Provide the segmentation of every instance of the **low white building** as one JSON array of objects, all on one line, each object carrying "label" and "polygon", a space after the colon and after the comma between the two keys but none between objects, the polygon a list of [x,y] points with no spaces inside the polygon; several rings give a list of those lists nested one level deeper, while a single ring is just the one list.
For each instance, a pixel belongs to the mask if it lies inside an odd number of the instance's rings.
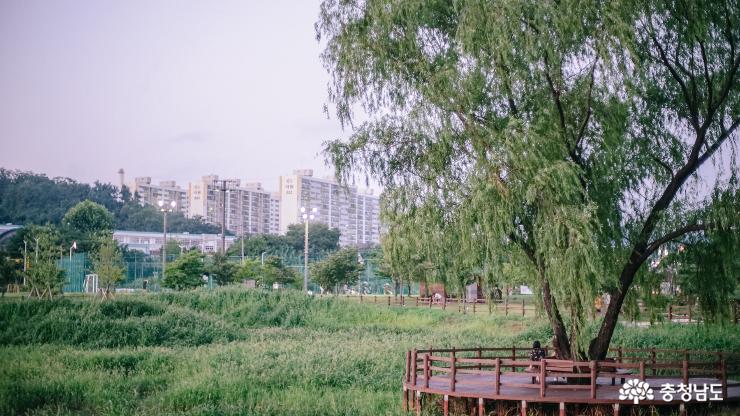
[{"label": "low white building", "polygon": [[[117,241],[119,245],[126,245],[130,249],[141,251],[147,254],[156,253],[160,253],[163,243],[163,233],[158,232],[126,231],[118,230],[113,232],[113,238]],[[221,234],[215,234],[167,233],[167,239],[177,241],[180,246],[185,250],[196,248],[200,251],[205,253],[218,252],[221,244]],[[237,237],[231,236],[225,236],[225,244],[227,250],[235,241]]]}]

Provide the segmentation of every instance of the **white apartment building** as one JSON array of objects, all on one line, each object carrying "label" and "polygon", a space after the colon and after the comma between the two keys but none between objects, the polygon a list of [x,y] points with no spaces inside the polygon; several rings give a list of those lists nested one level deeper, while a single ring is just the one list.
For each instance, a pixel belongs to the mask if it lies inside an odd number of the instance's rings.
[{"label": "white apartment building", "polygon": [[316,221],[321,222],[332,228],[340,229],[340,246],[357,246],[380,243],[380,213],[379,198],[369,193],[362,193],[353,187],[343,187],[332,179],[321,179],[313,177],[313,170],[295,170],[291,176],[280,176],[280,208],[279,229],[281,234],[286,233],[289,225],[302,222],[300,207],[317,208]]},{"label": "white apartment building", "polygon": [[[113,238],[120,245],[125,245],[129,248],[141,251],[147,254],[160,253],[163,243],[163,233],[159,232],[151,232],[129,231],[118,230],[113,232]],[[212,253],[220,250],[221,240],[220,234],[200,234],[178,233],[168,233],[167,236],[168,241],[177,241],[180,246],[185,250],[196,248],[200,251],[206,253]],[[237,237],[231,236],[225,236],[225,244],[227,250],[235,241]]]},{"label": "white apartment building", "polygon": [[133,192],[138,194],[141,202],[145,204],[157,206],[159,201],[163,201],[167,207],[171,201],[176,201],[176,210],[186,215],[189,211],[189,204],[188,191],[179,187],[174,181],[160,181],[159,184],[152,184],[151,177],[137,177],[134,182],[131,188]]},{"label": "white apartment building", "polygon": [[221,188],[223,184],[217,175],[209,175],[203,177],[201,181],[190,184],[188,190],[190,211],[189,216],[202,216],[207,223],[220,226],[225,218],[225,228],[238,235],[250,235],[270,233],[271,228],[270,224],[273,207],[270,193],[264,190],[260,183],[246,183],[242,186],[240,180],[229,180],[226,184],[225,198]]},{"label": "white apartment building", "polygon": [[280,195],[277,191],[271,194],[270,203],[270,209],[269,234],[280,234],[280,208],[281,204]]}]

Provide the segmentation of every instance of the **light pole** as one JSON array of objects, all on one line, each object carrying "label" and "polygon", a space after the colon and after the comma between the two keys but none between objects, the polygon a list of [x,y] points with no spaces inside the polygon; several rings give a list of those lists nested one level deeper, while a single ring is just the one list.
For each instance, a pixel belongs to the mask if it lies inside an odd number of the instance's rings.
[{"label": "light pole", "polygon": [[68,278],[71,283],[72,263],[72,252],[77,249],[77,245],[75,240],[73,243],[70,247],[69,252],[69,262],[68,269],[69,269],[67,278]]},{"label": "light pole", "polygon": [[301,207],[300,210],[305,224],[304,239],[304,274],[303,291],[306,292],[308,291],[308,257],[309,251],[308,234],[309,220],[313,220],[317,211],[317,208],[312,208],[309,213],[305,207]]},{"label": "light pole", "polygon": [[239,182],[235,179],[217,179],[212,182],[212,186],[220,186],[214,190],[222,193],[222,199],[223,207],[222,205],[221,228],[221,251],[224,256],[225,254],[225,232],[226,228],[225,224],[226,220],[226,193],[229,189],[229,187],[235,186],[239,187]]},{"label": "light pole", "polygon": [[166,260],[167,252],[166,254],[167,234],[167,213],[172,211],[176,208],[176,203],[173,199],[168,206],[163,200],[159,200],[158,205],[163,214],[163,233],[162,256],[162,281],[165,277],[166,265]]}]

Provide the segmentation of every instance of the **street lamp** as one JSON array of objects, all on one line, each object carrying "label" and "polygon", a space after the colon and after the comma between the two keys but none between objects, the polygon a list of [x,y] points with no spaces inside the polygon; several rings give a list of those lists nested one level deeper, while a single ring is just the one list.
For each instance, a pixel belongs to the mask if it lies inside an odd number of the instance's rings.
[{"label": "street lamp", "polygon": [[309,251],[308,240],[308,227],[309,221],[314,219],[317,212],[317,208],[312,208],[309,213],[305,207],[301,207],[300,211],[305,224],[304,241],[304,274],[303,291],[306,292],[308,291],[308,255]]},{"label": "street lamp", "polygon": [[77,246],[76,241],[73,241],[73,243],[70,247],[69,252],[69,263],[68,268],[69,270],[68,274],[68,278],[71,282],[72,264],[72,252],[77,249]]},{"label": "street lamp", "polygon": [[162,279],[166,278],[165,277],[166,264],[166,260],[167,226],[167,213],[173,211],[176,207],[176,203],[174,200],[170,201],[169,205],[162,200],[158,200],[158,205],[163,214],[163,233],[162,256]]}]

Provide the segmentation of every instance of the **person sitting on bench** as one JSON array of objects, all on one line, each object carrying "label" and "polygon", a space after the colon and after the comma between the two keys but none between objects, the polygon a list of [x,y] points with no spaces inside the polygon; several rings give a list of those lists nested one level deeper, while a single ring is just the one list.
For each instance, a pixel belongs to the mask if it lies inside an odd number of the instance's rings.
[{"label": "person sitting on bench", "polygon": [[[541,348],[541,345],[539,341],[534,341],[531,349],[529,355],[530,361],[540,361],[545,358],[546,354],[545,350]],[[528,371],[534,371],[533,365],[529,365]]]}]

